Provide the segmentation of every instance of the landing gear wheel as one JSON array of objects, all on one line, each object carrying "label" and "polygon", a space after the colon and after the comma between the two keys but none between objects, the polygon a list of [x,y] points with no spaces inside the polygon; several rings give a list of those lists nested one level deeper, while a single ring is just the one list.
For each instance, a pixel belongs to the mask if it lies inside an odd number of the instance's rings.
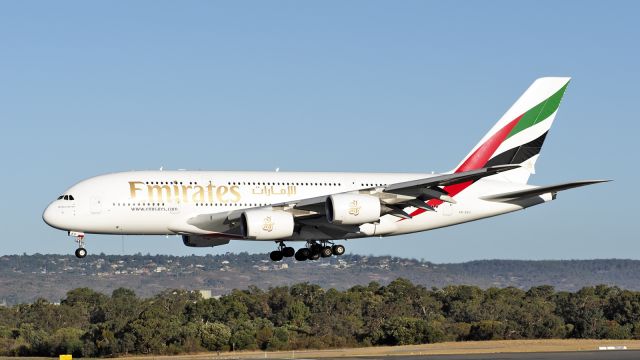
[{"label": "landing gear wheel", "polygon": [[75,252],[75,256],[78,258],[82,258],[86,257],[87,253],[86,249],[82,247],[78,248],[77,248]]},{"label": "landing gear wheel", "polygon": [[309,257],[308,259],[311,260],[318,260],[320,257],[320,253],[318,252],[313,252]]},{"label": "landing gear wheel", "polygon": [[333,255],[340,256],[344,254],[345,252],[345,247],[342,245],[335,245],[331,248]]},{"label": "landing gear wheel", "polygon": [[77,245],[77,248],[75,252],[75,256],[78,258],[82,258],[86,257],[87,253],[86,249],[84,248],[85,244],[85,234],[82,232],[73,231],[69,231],[67,235],[75,237],[75,241]]},{"label": "landing gear wheel", "polygon": [[283,254],[281,251],[275,250],[277,251],[272,251],[270,254],[270,258],[271,260],[276,262],[282,260],[283,258]]},{"label": "landing gear wheel", "polygon": [[332,256],[333,252],[332,253],[332,248],[329,246],[325,246],[324,248],[323,246],[320,252],[321,257],[325,258],[328,257]]},{"label": "landing gear wheel", "polygon": [[295,249],[292,247],[284,247],[281,251],[284,257],[290,257],[294,256],[295,252]]},{"label": "landing gear wheel", "polygon": [[295,254],[295,259],[298,261],[304,261],[308,259],[311,254],[308,248],[300,248]]},{"label": "landing gear wheel", "polygon": [[320,254],[322,250],[322,245],[321,245],[317,243],[313,243],[309,248],[312,254]]}]

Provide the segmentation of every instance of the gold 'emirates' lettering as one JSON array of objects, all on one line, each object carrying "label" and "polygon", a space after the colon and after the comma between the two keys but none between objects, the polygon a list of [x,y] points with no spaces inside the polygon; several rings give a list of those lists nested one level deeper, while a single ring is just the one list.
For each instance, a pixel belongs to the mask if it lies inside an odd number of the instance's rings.
[{"label": "gold 'emirates' lettering", "polygon": [[230,189],[231,194],[234,196],[230,201],[236,203],[234,202],[238,202],[240,200],[241,196],[239,192],[239,187],[237,186],[231,186]]},{"label": "gold 'emirates' lettering", "polygon": [[188,190],[192,188],[192,186],[188,185],[184,185],[182,186],[183,196],[183,202],[185,203],[189,202],[188,197]]},{"label": "gold 'emirates' lettering", "polygon": [[[148,199],[157,199],[157,202],[172,202],[172,192],[170,186],[166,185],[148,185]],[[163,195],[163,191],[166,196],[166,200],[164,200]]]},{"label": "gold 'emirates' lettering", "polygon": [[[129,184],[130,195],[132,200],[142,200],[150,202],[157,202],[161,203],[165,202],[204,203],[206,198],[211,204],[215,201],[222,203],[235,203],[240,201],[241,197],[239,186],[224,186],[226,185],[217,186],[209,182],[208,186],[192,185],[168,185],[148,184],[138,181],[130,181]],[[142,199],[139,197],[143,194],[146,186],[147,199]]]},{"label": "gold 'emirates' lettering", "polygon": [[199,203],[203,203],[205,198],[204,195],[204,189],[202,186],[196,185],[194,188],[195,192],[192,197],[193,202]]}]

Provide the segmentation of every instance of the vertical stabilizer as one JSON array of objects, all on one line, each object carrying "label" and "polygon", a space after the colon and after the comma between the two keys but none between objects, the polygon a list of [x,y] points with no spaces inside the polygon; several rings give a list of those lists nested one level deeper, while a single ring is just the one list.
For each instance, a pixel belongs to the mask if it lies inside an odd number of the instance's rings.
[{"label": "vertical stabilizer", "polygon": [[526,183],[529,177],[534,171],[534,167],[547,134],[555,118],[560,103],[570,79],[569,77],[547,77],[537,79],[512,106],[461,162],[456,168],[455,172],[467,171],[495,165],[520,164],[522,168],[503,173],[499,176],[509,181],[520,183]]}]

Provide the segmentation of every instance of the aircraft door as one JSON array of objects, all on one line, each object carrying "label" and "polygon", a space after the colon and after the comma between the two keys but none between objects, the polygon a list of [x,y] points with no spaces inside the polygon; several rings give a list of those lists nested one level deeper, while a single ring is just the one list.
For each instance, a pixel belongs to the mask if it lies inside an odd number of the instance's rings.
[{"label": "aircraft door", "polygon": [[92,214],[97,214],[101,213],[102,208],[101,199],[98,197],[92,197],[90,200],[90,210]]}]

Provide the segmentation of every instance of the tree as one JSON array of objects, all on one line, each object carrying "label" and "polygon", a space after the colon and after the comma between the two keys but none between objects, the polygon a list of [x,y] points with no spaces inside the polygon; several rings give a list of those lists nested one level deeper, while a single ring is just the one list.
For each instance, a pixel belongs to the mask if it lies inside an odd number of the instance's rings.
[{"label": "tree", "polygon": [[289,342],[289,331],[284,327],[276,327],[274,330],[272,339],[269,343],[268,348],[270,350],[284,350],[288,348]]},{"label": "tree", "polygon": [[599,338],[603,335],[605,318],[604,319],[603,301],[596,293],[596,289],[592,287],[586,287],[574,294],[568,293],[562,293],[558,294],[556,301],[558,305],[557,313],[563,318],[565,322],[572,325],[572,331],[569,336],[580,338]]},{"label": "tree", "polygon": [[75,357],[82,357],[83,344],[82,337],[85,331],[75,328],[60,328],[54,332],[48,340],[49,356],[56,356],[59,354],[71,354]]},{"label": "tree", "polygon": [[385,336],[382,343],[379,345],[406,345],[424,343],[426,338],[427,330],[427,325],[424,320],[407,317],[393,317],[386,321],[383,327],[383,329]]},{"label": "tree", "polygon": [[424,342],[429,343],[434,343],[441,342],[449,340],[457,340],[447,335],[447,331],[443,322],[435,320],[427,321],[426,325],[424,337]]},{"label": "tree", "polygon": [[246,321],[238,323],[232,328],[230,342],[232,350],[254,350],[258,348],[256,337],[256,330],[254,325],[251,321],[247,320]]},{"label": "tree", "polygon": [[118,288],[112,292],[111,297],[102,302],[96,313],[99,313],[102,321],[91,328],[87,335],[87,339],[95,345],[97,355],[105,356],[119,354],[127,354],[134,350],[135,342],[133,334],[129,332],[132,322],[138,319],[143,311],[143,305],[131,289]]},{"label": "tree", "polygon": [[308,307],[300,300],[294,300],[289,306],[285,308],[283,312],[287,321],[285,322],[288,324],[298,328],[305,328],[307,324],[307,320],[310,315],[310,311]]},{"label": "tree", "polygon": [[30,323],[22,323],[16,331],[17,338],[17,342],[21,344],[17,347],[17,355],[24,356],[30,355],[33,356],[48,356],[49,354],[47,340],[47,332],[38,328]]},{"label": "tree", "polygon": [[469,334],[469,340],[491,340],[504,339],[504,336],[506,327],[504,323],[499,321],[489,320],[482,320],[482,321],[472,324]]},{"label": "tree", "polygon": [[231,331],[227,325],[217,322],[212,323],[205,323],[200,326],[200,336],[203,347],[211,351],[220,351],[228,349],[229,343],[231,336]]},{"label": "tree", "polygon": [[382,345],[397,345],[470,340],[559,338],[566,337],[625,339],[640,338],[640,293],[607,286],[586,287],[574,293],[556,292],[550,286],[537,286],[525,291],[515,288],[482,288],[462,285],[429,290],[399,278],[386,286],[373,282],[365,286],[355,286],[346,291],[328,290],[306,283],[263,290],[256,288],[233,292],[218,299],[203,299],[195,292],[180,290],[165,291],[151,298],[140,299],[129,289],[116,289],[109,297],[82,287],[71,291],[59,306],[42,299],[8,308],[0,308],[0,355],[50,356],[62,352],[82,356],[117,356],[131,354],[177,354],[187,352],[255,349],[270,350]]}]

